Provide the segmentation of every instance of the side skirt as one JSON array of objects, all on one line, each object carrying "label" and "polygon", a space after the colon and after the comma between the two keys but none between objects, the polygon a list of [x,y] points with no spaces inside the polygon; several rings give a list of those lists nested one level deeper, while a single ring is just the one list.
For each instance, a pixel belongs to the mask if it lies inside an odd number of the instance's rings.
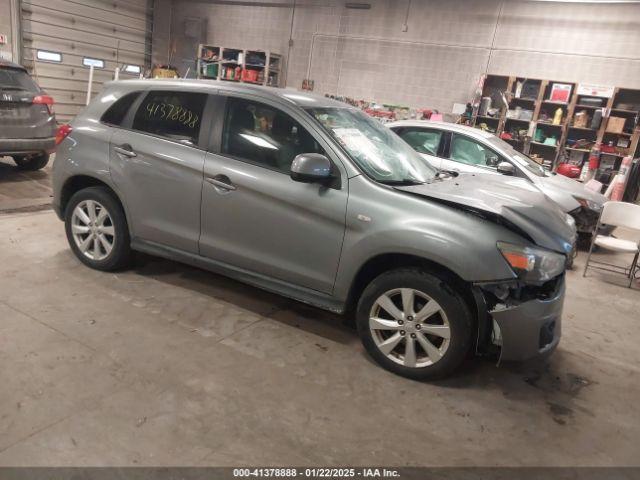
[{"label": "side skirt", "polygon": [[326,294],[261,275],[201,256],[170,247],[140,239],[135,237],[131,242],[131,248],[135,250],[155,256],[161,257],[180,262],[226,276],[233,279],[294,300],[342,315],[345,311],[345,304]]}]

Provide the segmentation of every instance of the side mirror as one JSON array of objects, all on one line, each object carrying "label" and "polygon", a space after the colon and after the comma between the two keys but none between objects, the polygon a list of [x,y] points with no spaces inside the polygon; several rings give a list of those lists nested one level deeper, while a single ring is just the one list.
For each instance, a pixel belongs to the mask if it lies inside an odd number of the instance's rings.
[{"label": "side mirror", "polygon": [[303,153],[295,157],[291,165],[290,175],[292,180],[305,183],[323,183],[332,178],[331,169],[331,163],[327,157],[321,154],[313,153]]},{"label": "side mirror", "polygon": [[510,162],[502,161],[504,162],[500,162],[497,166],[497,170],[499,174],[500,173],[504,175],[514,175],[515,171],[515,167]]}]

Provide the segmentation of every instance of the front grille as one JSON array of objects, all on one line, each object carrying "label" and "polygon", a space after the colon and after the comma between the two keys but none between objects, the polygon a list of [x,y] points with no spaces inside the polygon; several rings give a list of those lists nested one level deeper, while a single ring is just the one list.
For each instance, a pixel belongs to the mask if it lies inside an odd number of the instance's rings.
[{"label": "front grille", "polygon": [[519,288],[517,293],[513,296],[519,300],[526,301],[536,299],[543,300],[547,300],[555,297],[557,294],[564,279],[564,273],[550,280],[539,286],[529,285],[525,285]]}]

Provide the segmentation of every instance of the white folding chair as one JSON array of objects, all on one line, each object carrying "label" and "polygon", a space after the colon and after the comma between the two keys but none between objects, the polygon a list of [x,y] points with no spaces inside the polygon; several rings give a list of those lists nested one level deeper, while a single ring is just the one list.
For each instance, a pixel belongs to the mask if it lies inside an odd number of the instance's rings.
[{"label": "white folding chair", "polygon": [[[583,275],[584,278],[589,267],[614,273],[623,274],[629,278],[628,288],[633,282],[635,272],[638,267],[638,259],[640,252],[640,242],[636,241],[626,240],[609,236],[594,234],[592,240]],[[610,201],[605,203],[599,219],[595,232],[598,232],[601,224],[605,224],[640,231],[640,205],[623,202]],[[591,256],[595,244],[603,249],[623,253],[634,254],[633,262],[629,267],[625,267],[600,261],[591,260]]]}]

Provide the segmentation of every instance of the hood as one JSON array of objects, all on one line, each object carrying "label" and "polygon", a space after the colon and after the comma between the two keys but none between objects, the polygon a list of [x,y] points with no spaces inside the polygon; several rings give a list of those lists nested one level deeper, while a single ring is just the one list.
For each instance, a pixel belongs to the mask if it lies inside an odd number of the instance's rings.
[{"label": "hood", "polygon": [[567,215],[532,184],[522,179],[491,174],[475,173],[461,173],[456,177],[421,185],[396,187],[398,190],[430,198],[454,206],[486,213],[503,219],[523,232],[539,246],[563,253],[569,253],[575,240],[575,227],[567,222]]},{"label": "hood", "polygon": [[605,196],[597,192],[594,192],[585,187],[582,183],[559,174],[552,173],[548,176],[539,178],[538,186],[547,196],[560,205],[565,212],[569,212],[580,207],[580,203],[573,197],[580,197],[594,202],[602,207],[607,200]]}]

